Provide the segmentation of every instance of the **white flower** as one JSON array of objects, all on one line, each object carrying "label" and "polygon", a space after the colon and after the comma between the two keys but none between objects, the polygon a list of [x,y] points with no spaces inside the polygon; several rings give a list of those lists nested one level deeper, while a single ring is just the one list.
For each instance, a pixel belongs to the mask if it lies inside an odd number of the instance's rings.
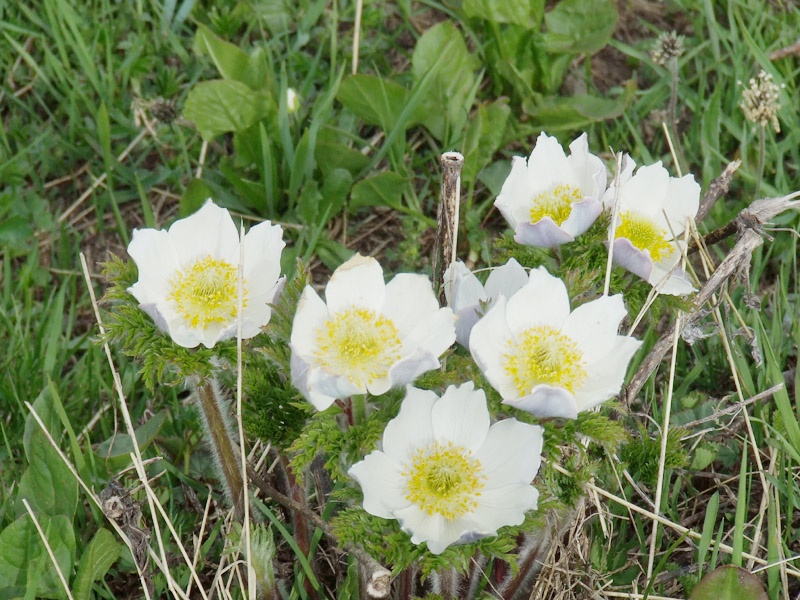
[{"label": "white flower", "polygon": [[537,508],[538,492],[530,483],[540,468],[543,439],[541,427],[522,423],[514,419],[503,420],[491,426],[484,392],[468,382],[459,387],[449,386],[440,399],[434,392],[409,387],[398,416],[388,423],[383,435],[382,450],[374,451],[349,469],[349,474],[359,482],[364,494],[363,508],[370,514],[387,519],[397,519],[416,545],[426,542],[431,553],[440,554],[450,545],[496,534],[499,527],[522,524],[525,511]]},{"label": "white flower", "polygon": [[300,98],[296,92],[293,88],[287,88],[286,96],[287,106],[287,110],[290,114],[295,112],[299,109],[300,105]]},{"label": "white flower", "polygon": [[[235,337],[237,330],[237,289],[240,248],[239,232],[229,213],[209,199],[197,213],[175,222],[168,230],[135,229],[128,251],[139,269],[139,280],[127,290],[139,301],[140,307],[180,346],[193,348],[201,343],[210,349],[220,340]],[[270,304],[283,283],[280,274],[280,256],[284,245],[281,227],[267,221],[251,227],[242,241],[244,245],[242,313],[242,338],[256,336],[271,317]]]},{"label": "white flower", "polygon": [[621,387],[629,360],[642,343],[632,337],[617,335],[619,325],[626,313],[621,295],[605,296],[583,304],[570,313],[569,299],[564,283],[541,267],[531,271],[528,283],[508,300],[502,297],[472,329],[470,348],[472,355],[490,383],[501,394],[504,403],[540,416],[576,418],[578,413],[592,408],[617,394]]},{"label": "white flower", "polygon": [[503,266],[492,269],[484,286],[462,261],[453,262],[444,273],[443,282],[447,303],[458,316],[455,325],[457,342],[468,348],[471,329],[483,313],[491,307],[502,294],[508,298],[528,281],[528,273],[513,257]]},{"label": "white flower", "polygon": [[541,133],[527,163],[523,157],[514,157],[511,171],[494,203],[515,231],[515,241],[521,244],[540,247],[553,247],[572,241],[587,230],[602,212],[601,198],[606,186],[606,169],[601,160],[588,151],[587,134],[583,134],[570,144],[571,155],[567,158],[558,140]]},{"label": "white flower", "polygon": [[[694,219],[699,208],[700,187],[691,174],[680,178],[671,177],[661,163],[641,167],[632,175],[636,163],[627,155],[621,176],[619,208],[614,244],[614,261],[653,285],[661,294],[680,295],[689,293],[694,289],[683,271],[678,267],[685,244],[681,238],[689,221]],[[617,185],[613,184],[607,191],[603,200],[606,207],[613,210]]]},{"label": "white flower", "polygon": [[438,358],[455,340],[454,317],[450,308],[440,308],[428,279],[420,274],[399,274],[385,285],[381,266],[375,259],[357,254],[333,272],[325,292],[327,306],[311,287],[306,287],[300,299],[293,323],[291,338],[293,384],[319,410],[326,410],[336,399],[367,392],[379,396],[394,387],[412,382],[417,376],[439,366]]}]

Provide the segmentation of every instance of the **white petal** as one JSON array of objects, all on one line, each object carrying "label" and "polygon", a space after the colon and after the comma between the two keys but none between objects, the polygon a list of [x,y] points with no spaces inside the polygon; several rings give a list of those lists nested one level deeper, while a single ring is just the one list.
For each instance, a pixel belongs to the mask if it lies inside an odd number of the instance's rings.
[{"label": "white petal", "polygon": [[475,325],[472,329],[470,337],[470,352],[481,370],[485,372],[490,369],[500,367],[502,354],[507,351],[507,345],[513,334],[511,332],[506,322],[506,299],[502,295],[496,303]]},{"label": "white petal", "polygon": [[355,394],[362,394],[366,392],[366,388],[351,381],[345,376],[331,374],[324,369],[312,365],[309,369],[308,380],[309,400],[316,406],[318,402],[324,403],[329,401],[330,398],[335,399],[345,398]]},{"label": "white petal", "polygon": [[503,400],[504,404],[529,412],[540,417],[552,417],[577,418],[578,407],[574,396],[567,390],[550,386],[545,384],[537,385],[527,396],[512,400]]},{"label": "white petal", "polygon": [[456,316],[455,326],[456,336],[456,341],[465,348],[469,348],[469,342],[472,329],[481,317],[479,310],[479,305],[474,305],[465,308],[458,312]]},{"label": "white petal", "polygon": [[368,455],[361,461],[355,464],[349,469],[348,474],[356,480],[362,489],[364,497],[363,506],[368,513],[379,517],[389,519],[394,517],[393,513],[396,509],[405,507],[409,504],[404,498],[405,479],[400,475],[403,466],[398,460],[380,451],[374,451]]},{"label": "white petal", "polygon": [[543,429],[539,426],[526,424],[514,419],[506,419],[492,425],[482,446],[474,457],[479,460],[488,479],[486,485],[488,489],[498,488],[517,483],[529,484],[540,470],[543,442]]},{"label": "white petal", "polygon": [[614,241],[614,250],[613,261],[645,280],[649,280],[653,269],[654,264],[650,256],[649,252],[640,250],[633,245],[631,241],[626,238],[616,238]]},{"label": "white petal", "polygon": [[578,179],[566,156],[562,147],[556,138],[541,133],[537,139],[536,144],[528,160],[528,176],[533,188],[532,196],[541,191],[548,190],[557,185],[569,184],[575,186],[579,185]]},{"label": "white petal", "polygon": [[618,336],[611,350],[606,357],[587,366],[587,382],[575,392],[575,397],[578,404],[578,411],[588,410],[618,394],[623,383],[628,364],[642,342],[631,337],[625,336]]},{"label": "white petal", "polygon": [[395,510],[394,514],[400,522],[403,529],[411,534],[412,543],[419,544],[426,542],[430,552],[434,554],[441,554],[446,548],[459,540],[463,532],[457,521],[453,522],[437,514],[430,515],[420,510],[416,505],[412,504],[407,507]]},{"label": "white petal", "polygon": [[558,226],[551,217],[545,216],[535,223],[519,223],[516,228],[514,240],[520,244],[536,247],[554,247],[574,241],[574,237]]},{"label": "white petal", "polygon": [[498,528],[508,525],[518,525],[523,522],[525,512],[537,508],[539,493],[532,485],[517,483],[500,488],[484,490],[481,495],[479,505],[471,516],[473,520],[485,535],[495,535]]},{"label": "white petal", "polygon": [[433,291],[431,283],[427,277],[417,274],[403,273],[395,276],[385,287],[385,300],[380,310],[383,315],[390,319],[399,332],[401,339],[411,334],[418,326],[423,319],[431,319],[440,309],[439,304]]},{"label": "white petal", "polygon": [[612,346],[617,335],[620,323],[627,314],[621,293],[613,296],[602,296],[595,300],[585,303],[574,310],[567,319],[562,330],[564,334],[577,344],[582,353],[583,361],[594,362],[605,356]]},{"label": "white petal", "polygon": [[357,254],[336,269],[326,287],[325,296],[329,311],[333,314],[346,311],[354,306],[374,311],[379,313],[384,303],[385,293],[385,287],[382,268],[378,262],[373,258]]},{"label": "white petal", "polygon": [[520,206],[529,206],[532,195],[528,176],[526,159],[515,155],[512,159],[512,167],[494,204],[515,231],[519,221],[515,215]]},{"label": "white petal", "polygon": [[592,198],[587,198],[580,202],[574,203],[569,216],[561,225],[561,229],[572,236],[576,237],[586,232],[597,219],[602,211],[602,206],[599,200]]},{"label": "white petal", "polygon": [[[199,211],[190,216],[175,222],[169,229],[169,234],[175,246],[178,259],[183,267],[190,267],[196,260],[210,255],[215,258],[229,260],[235,255],[239,244],[239,236],[238,229],[227,210],[216,205],[210,198]],[[232,263],[238,263],[238,255]]]},{"label": "white petal", "polygon": [[437,358],[455,342],[455,316],[449,308],[445,307],[424,315],[420,316],[414,328],[406,333],[401,332],[403,347],[403,353],[410,352],[415,352],[420,349],[424,350]]},{"label": "white petal", "polygon": [[414,353],[409,356],[405,357],[393,364],[390,368],[386,378],[388,384],[382,392],[375,391],[374,386],[369,386],[369,391],[374,394],[378,395],[387,391],[391,388],[412,383],[419,376],[424,373],[438,368],[440,365],[438,358],[429,351],[423,348],[419,348]]},{"label": "white petal", "polygon": [[470,271],[462,261],[457,261],[449,265],[443,276],[443,284],[447,303],[456,314],[466,307],[477,305],[482,300],[486,300],[484,289],[477,277]]},{"label": "white petal", "polygon": [[[622,188],[632,178],[636,163],[629,154],[624,154],[622,161],[622,168],[618,180],[615,178],[612,183],[603,196],[602,202],[605,209],[613,211],[617,193],[617,187]],[[622,211],[622,195],[620,192],[620,211]]]},{"label": "white petal", "polygon": [[127,249],[128,253],[136,264],[139,272],[138,281],[128,290],[141,304],[158,303],[165,301],[171,290],[170,281],[181,268],[171,239],[167,231],[150,229],[134,229],[132,239]]},{"label": "white petal", "polygon": [[506,264],[500,267],[492,269],[487,279],[485,287],[485,299],[487,297],[496,300],[501,294],[509,298],[528,282],[528,272],[512,257]]},{"label": "white petal", "polygon": [[668,270],[662,269],[656,262],[649,281],[656,289],[659,293],[667,295],[684,295],[692,293],[695,289],[685,272],[679,268],[674,271],[667,277]]},{"label": "white petal", "polygon": [[589,197],[599,201],[606,189],[607,175],[604,163],[596,156],[588,151],[587,135],[584,133],[573,141],[570,145],[570,155],[568,159],[571,167],[578,176],[580,188],[585,198]]},{"label": "white petal", "polygon": [[398,415],[388,423],[384,431],[383,440],[383,451],[401,461],[405,461],[418,448],[425,447],[434,441],[434,436],[431,415],[432,409],[438,398],[434,392],[426,390],[422,390],[409,385]]},{"label": "white petal", "polygon": [[678,236],[682,234],[688,221],[694,220],[699,208],[700,188],[692,175],[687,175],[681,178],[670,178],[666,201],[663,207],[668,219],[674,235]]},{"label": "white petal", "polygon": [[640,167],[632,178],[623,186],[621,196],[621,210],[633,210],[647,215],[653,218],[663,220],[663,211],[669,187],[669,174],[659,161],[651,165]]},{"label": "white petal", "polygon": [[306,360],[310,360],[318,348],[318,336],[330,316],[327,306],[310,286],[306,286],[299,300],[293,321],[291,336],[291,346],[293,351],[303,356]]},{"label": "white petal", "polygon": [[506,318],[510,330],[516,334],[527,330],[533,327],[547,325],[559,330],[569,314],[569,299],[565,285],[560,279],[549,274],[544,267],[531,270],[528,283],[509,299],[506,309]]},{"label": "white petal", "polygon": [[[244,255],[244,277],[252,286],[256,281],[263,282],[265,286],[271,288],[280,276],[280,259],[282,250],[285,246],[282,236],[282,228],[278,225],[274,225],[267,221],[252,227],[247,233],[244,239],[245,250]],[[238,254],[234,259],[234,264],[238,263]]]},{"label": "white petal", "polygon": [[477,452],[483,443],[489,429],[490,419],[485,393],[481,390],[476,390],[472,381],[457,386],[450,385],[433,407],[431,415],[435,436],[440,443],[445,443],[449,441],[472,452]]}]

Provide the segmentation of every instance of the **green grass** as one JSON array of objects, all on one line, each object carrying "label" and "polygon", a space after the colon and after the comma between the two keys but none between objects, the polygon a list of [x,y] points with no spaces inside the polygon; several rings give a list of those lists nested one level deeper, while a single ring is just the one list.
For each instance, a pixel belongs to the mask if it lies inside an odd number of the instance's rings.
[{"label": "green grass", "polygon": [[[544,41],[531,53],[518,26],[466,17],[459,3],[365,3],[361,26],[358,79],[350,78],[355,5],[347,1],[283,3],[264,0],[249,5],[174,0],[129,2],[44,0],[0,5],[0,116],[0,341],[0,532],[24,513],[17,496],[30,461],[23,442],[35,429],[24,403],[38,400],[80,476],[99,494],[130,459],[99,446],[124,428],[77,256],[85,251],[94,275],[111,254],[123,255],[133,227],[164,226],[193,210],[207,195],[249,218],[283,221],[290,246],[284,254],[284,273],[295,274],[298,259],[315,267],[318,283],[354,250],[368,251],[389,238],[380,256],[387,270],[428,272],[439,187],[438,154],[454,148],[466,154],[460,256],[488,266],[497,260],[495,241],[505,226],[491,207],[512,155],[528,154],[539,130],[553,128],[564,142],[587,129],[592,151],[626,150],[642,164],[660,160],[673,169],[667,143],[651,112],[666,108],[671,93],[668,72],[648,58],[649,46],[664,22],[686,36],[686,52],[679,60],[678,104],[680,141],[690,169],[705,188],[733,158],[743,162],[730,190],[700,227],[703,233],[726,223],[754,199],[758,165],[758,135],[738,107],[743,83],[765,68],[782,88],[779,134],[767,128],[762,195],[779,196],[800,189],[799,57],[770,61],[767,54],[796,41],[800,10],[754,0],[676,0],[653,13],[631,14],[628,3],[620,3],[620,25],[601,55],[549,52]],[[586,564],[573,552],[560,560],[580,576],[622,592],[646,589],[666,597],[687,597],[701,575],[724,563],[757,569],[747,553],[772,563],[800,553],[796,511],[800,504],[800,411],[797,367],[800,342],[800,286],[797,233],[776,231],[753,258],[747,285],[731,281],[730,296],[752,336],[745,335],[726,299],[719,313],[731,347],[729,356],[711,315],[700,323],[711,337],[678,348],[662,515],[703,535],[693,544],[667,526],[659,526],[652,578],[646,570],[653,521],[627,505],[587,503],[589,512],[603,511],[608,537],[596,516],[583,529]],[[200,547],[197,572],[209,588],[228,536],[221,517],[226,508],[198,422],[180,387],[146,388],[135,361],[111,348],[145,456],[165,459],[147,467],[150,476],[167,471],[151,485],[191,555],[209,496],[213,506]],[[665,361],[628,412],[613,413],[634,440],[596,463],[594,484],[647,511],[655,493],[668,366]],[[156,99],[174,103],[179,114],[201,82],[231,80],[264,107],[251,123],[210,139],[201,165],[203,122],[214,108],[205,101],[199,128],[184,118],[153,120]],[[354,567],[325,563],[326,541],[291,547],[294,523],[284,521],[288,529],[276,536],[287,598],[326,597],[339,579],[339,597],[359,597]],[[74,579],[85,549],[99,528],[111,525],[80,491],[77,510],[65,516],[76,542],[61,562]],[[127,549],[91,589],[95,598],[125,597],[140,585]],[[579,118],[564,105],[574,88],[608,101],[608,119]],[[800,591],[800,581],[783,564],[758,573],[773,600]],[[746,406],[750,425],[737,412],[692,424],[787,379],[787,389]],[[140,131],[132,108],[137,100],[154,129],[119,159]],[[443,19],[441,46],[418,49],[425,32]],[[656,313],[637,334],[650,345],[663,327]],[[800,215],[791,211],[774,219],[775,226],[798,232]],[[284,97],[291,86],[302,98],[299,110],[290,114]],[[166,577],[155,569],[155,598],[169,595]],[[48,561],[41,549],[27,557],[33,574]],[[171,573],[184,590],[191,570],[179,564]],[[392,211],[391,229],[370,230],[385,211]],[[601,82],[590,74],[605,61],[613,80]],[[195,36],[201,25],[208,28],[207,46],[199,52]],[[717,264],[732,246],[727,241],[710,250]],[[106,178],[80,205],[66,211],[100,177]],[[270,521],[276,514],[273,504],[258,508]],[[547,598],[581,597],[550,589]],[[758,309],[747,308],[752,293],[761,301]],[[741,399],[736,392],[731,361],[741,385]],[[128,473],[121,481],[134,487],[137,478]],[[93,279],[99,297],[107,283]],[[178,550],[166,534],[168,555]],[[756,449],[766,472],[757,473]]]}]

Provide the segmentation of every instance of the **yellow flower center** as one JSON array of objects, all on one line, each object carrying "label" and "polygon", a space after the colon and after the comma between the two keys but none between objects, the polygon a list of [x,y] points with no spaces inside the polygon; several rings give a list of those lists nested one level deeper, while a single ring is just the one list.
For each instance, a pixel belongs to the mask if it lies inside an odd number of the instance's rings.
[{"label": "yellow flower center", "polygon": [[572,204],[582,199],[582,193],[579,187],[574,187],[568,184],[556,185],[552,190],[550,190],[536,195],[533,200],[533,206],[530,212],[531,223],[534,224],[545,217],[550,217],[559,227],[570,216],[572,208]]},{"label": "yellow flower center", "polygon": [[401,475],[406,478],[405,499],[414,504],[429,515],[440,515],[451,520],[473,511],[477,508],[477,500],[487,480],[480,461],[472,457],[470,451],[451,442],[444,444],[435,442],[425,447],[417,449],[412,458],[411,465],[406,465]]},{"label": "yellow flower center", "polygon": [[401,358],[400,350],[402,346],[397,329],[392,321],[381,315],[366,309],[353,307],[347,311],[333,315],[317,333],[317,348],[316,357],[321,365],[338,374],[345,375],[352,383],[363,386],[387,375],[389,368]]},{"label": "yellow flower center", "polygon": [[[200,327],[204,329],[213,323],[229,323],[237,317],[237,267],[226,261],[217,259],[209,255],[204,258],[199,259],[189,268],[178,272],[170,282],[171,290],[168,299],[175,301],[179,315],[194,328]],[[246,284],[243,280],[243,307],[247,306]]]},{"label": "yellow flower center", "polygon": [[672,248],[669,243],[667,232],[659,227],[655,221],[643,215],[627,211],[620,214],[621,222],[616,229],[616,238],[626,238],[639,250],[647,250],[653,262],[661,262],[672,253]]},{"label": "yellow flower center", "polygon": [[515,339],[507,341],[508,351],[503,355],[505,372],[513,378],[514,383],[520,394],[527,395],[537,385],[544,384],[565,389],[572,392],[586,380],[587,375],[584,365],[582,353],[572,339],[549,326],[539,326],[527,330]]}]

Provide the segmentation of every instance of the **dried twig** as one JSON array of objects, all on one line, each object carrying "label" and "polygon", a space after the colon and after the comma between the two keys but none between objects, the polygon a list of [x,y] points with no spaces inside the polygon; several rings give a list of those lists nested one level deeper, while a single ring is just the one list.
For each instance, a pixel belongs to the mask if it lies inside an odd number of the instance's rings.
[{"label": "dried twig", "polygon": [[734,160],[728,164],[721,174],[711,182],[700,203],[699,209],[695,219],[696,224],[702,222],[709,213],[719,198],[728,192],[734,174],[741,167],[741,160]]},{"label": "dried twig", "polygon": [[441,200],[438,212],[438,226],[433,259],[433,269],[434,283],[438,291],[440,302],[445,305],[445,297],[443,281],[444,273],[448,267],[456,258],[457,237],[458,231],[460,199],[460,175],[464,160],[463,156],[457,152],[448,152],[441,155],[442,177]]}]

